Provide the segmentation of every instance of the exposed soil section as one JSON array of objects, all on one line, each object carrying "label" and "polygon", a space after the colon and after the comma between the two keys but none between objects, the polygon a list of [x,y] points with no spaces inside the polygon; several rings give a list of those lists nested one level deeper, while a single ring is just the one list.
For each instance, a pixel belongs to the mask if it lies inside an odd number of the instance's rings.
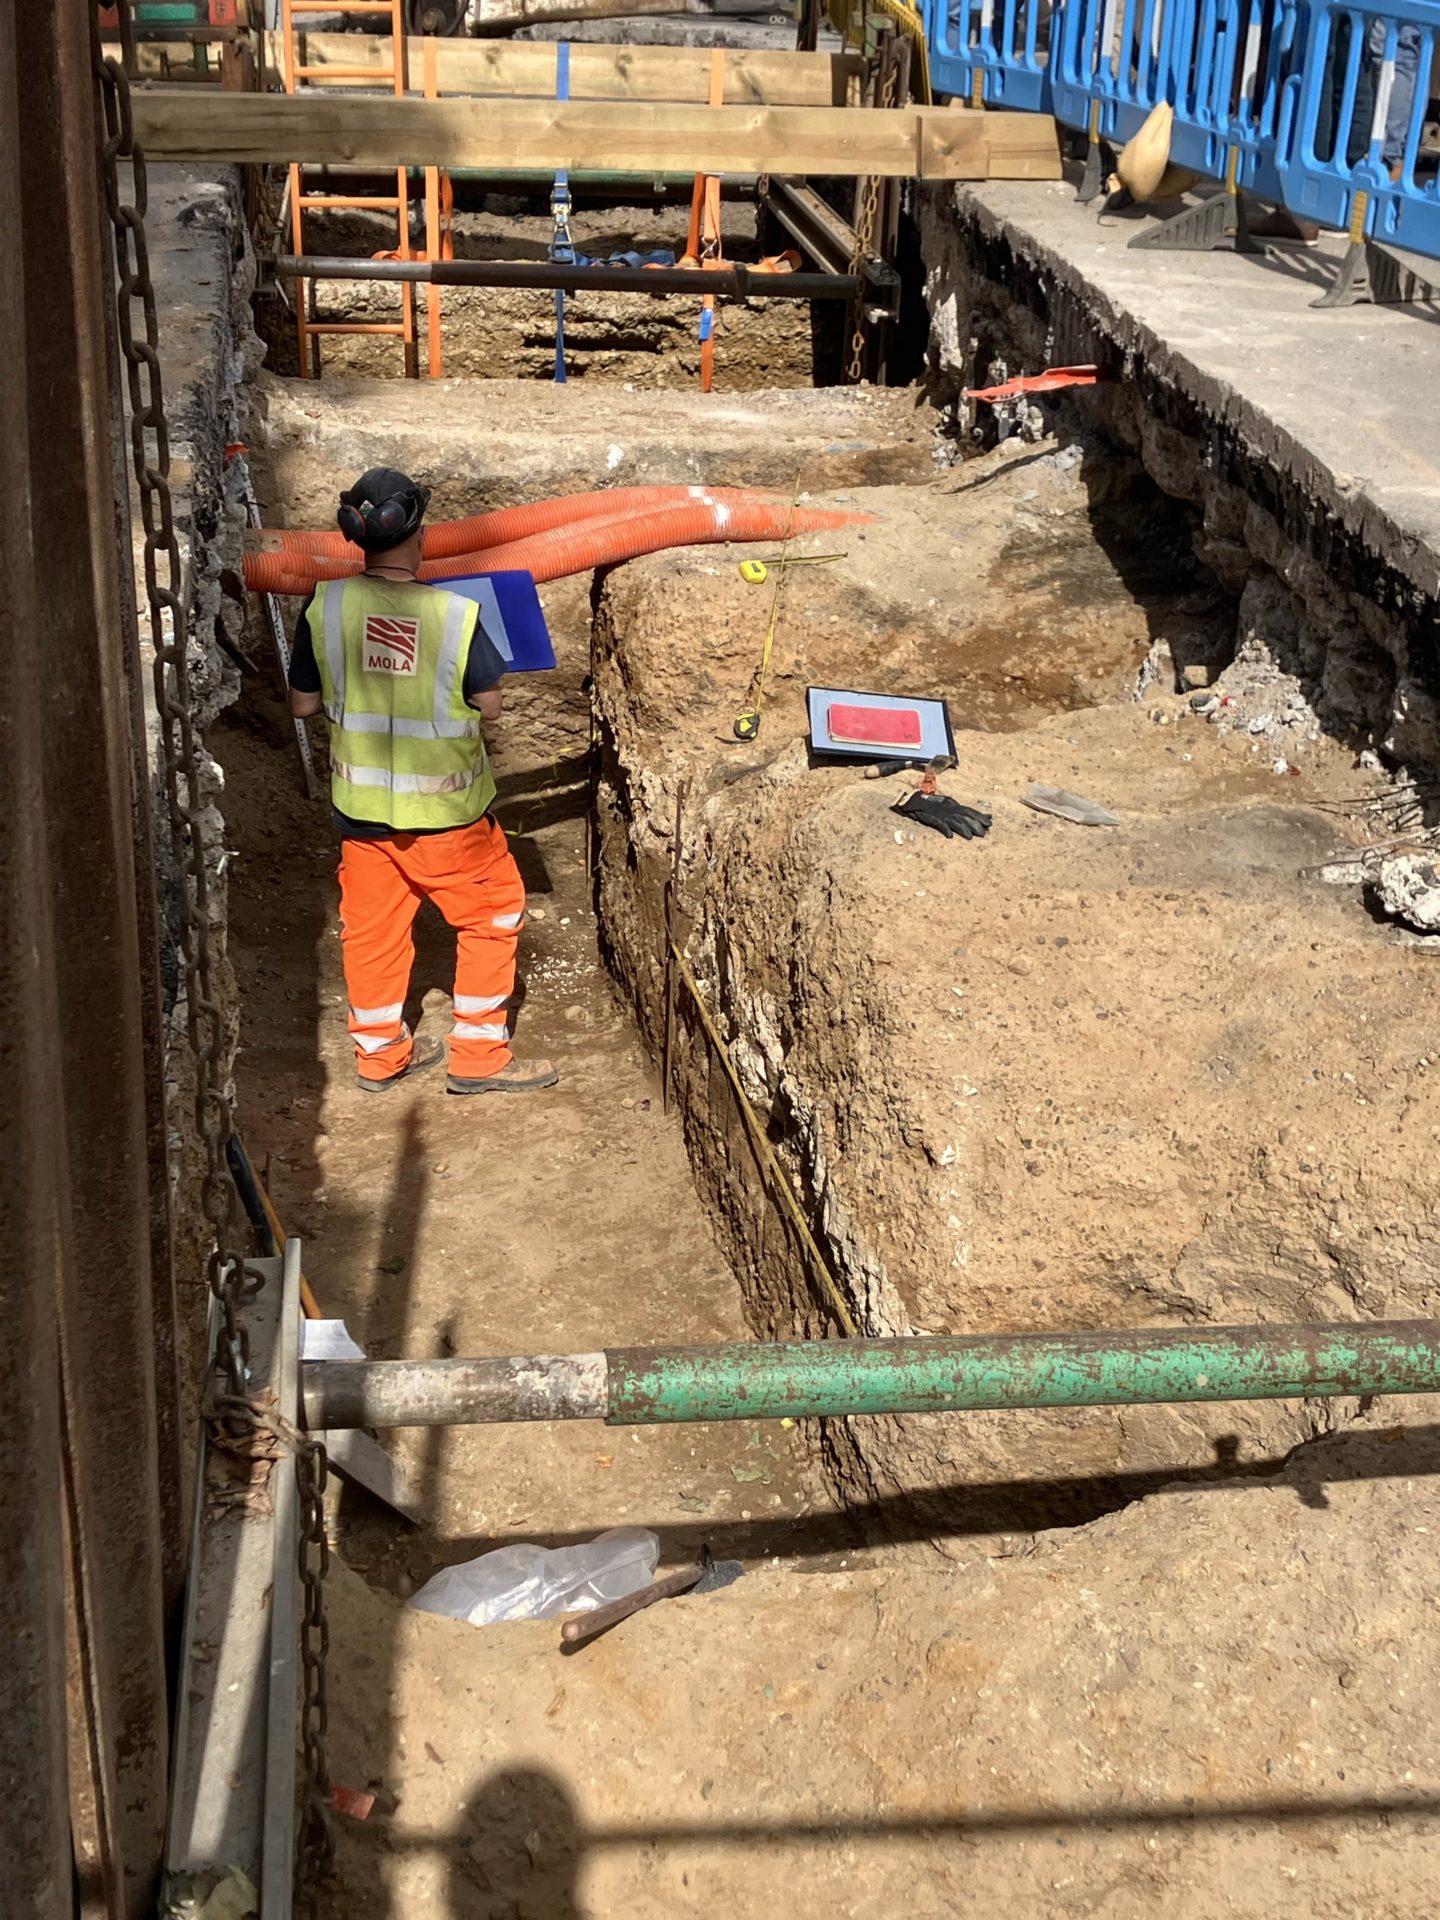
[{"label": "exposed soil section", "polygon": [[796,1920],[1006,1911],[1058,1920],[1087,1916],[1349,1920],[1356,1913],[1429,1920],[1440,1866],[1433,1731],[1440,1700],[1433,1659],[1433,1537],[1440,1520],[1435,1429],[1375,1425],[1320,1443],[1280,1479],[1203,1492],[1175,1488],[1079,1532],[1047,1536],[1023,1559],[829,1573],[754,1572],[724,1592],[656,1607],[573,1657],[560,1654],[555,1623],[474,1629],[409,1612],[338,1571],[331,1746],[337,1778],[380,1791],[367,1823],[346,1823],[330,1913],[352,1920],[578,1920],[579,1915],[760,1915],[782,1900]]},{"label": "exposed soil section", "polygon": [[[1003,450],[927,491],[867,492],[876,523],[850,537],[845,562],[798,571],[788,593],[759,745],[730,736],[764,633],[766,602],[714,555],[660,555],[612,574],[599,603],[597,689],[605,736],[601,904],[607,939],[651,1035],[661,1023],[660,906],[679,782],[686,783],[681,919],[687,954],[864,1330],[883,1333],[1319,1320],[1428,1313],[1440,1281],[1419,1144],[1440,1135],[1440,1100],[1428,1071],[1431,950],[1405,941],[1313,872],[1346,836],[1332,809],[1368,786],[1274,667],[1257,729],[1229,724],[1255,692],[1255,604],[1240,607],[1247,643],[1198,714],[1183,694],[1130,695],[1153,646],[1218,656],[1234,644],[1235,603],[1178,561],[1174,512],[1139,483],[1126,500],[1113,454],[1097,496],[1066,451]],[[1344,1411],[1322,1403],[836,1424],[827,1437],[842,1483],[856,1493],[936,1490],[921,1506],[937,1535],[1080,1518],[1105,1504],[1107,1478],[1211,1468],[1245,1451],[1281,1452]],[[985,843],[947,842],[892,815],[900,784],[806,763],[805,683],[946,695],[958,724],[959,766],[943,787],[995,812]],[[756,1324],[788,1333],[824,1324],[802,1262],[756,1200],[752,1163],[715,1097],[719,1078],[698,1025],[686,1020],[678,1071],[693,1161],[726,1226]],[[1118,829],[1083,829],[1021,805],[1031,780],[1072,789],[1116,811]]]},{"label": "exposed soil section", "polygon": [[[1428,1162],[1440,1133],[1428,945],[1383,922],[1326,858],[1364,833],[1379,781],[1355,750],[1425,743],[1434,719],[1405,620],[1339,550],[1334,567],[1272,482],[1156,404],[1145,370],[1050,413],[1076,430],[936,472],[932,410],[913,393],[800,392],[826,365],[803,308],[726,309],[714,396],[697,394],[694,313],[674,302],[570,302],[573,384],[554,387],[550,297],[446,293],[448,380],[402,383],[395,344],[327,347],[327,382],[263,381],[269,443],[255,463],[268,524],[330,525],[337,487],[382,460],[435,484],[437,516],[643,480],[794,486],[873,517],[804,549],[844,554],[788,581],[759,740],[733,738],[771,605],[722,547],[667,555],[544,589],[559,669],[512,685],[494,742],[504,819],[530,893],[517,1044],[556,1059],[563,1082],[532,1102],[461,1102],[426,1080],[376,1099],[352,1083],[327,809],[300,800],[292,735],[259,626],[240,636],[225,588],[243,517],[213,481],[230,403],[197,412],[206,645],[209,692],[242,697],[211,729],[227,837],[228,951],[241,990],[240,1120],[320,1297],[376,1358],[832,1335],[832,1313],[757,1168],[728,1083],[682,995],[671,1115],[654,1069],[664,996],[663,890],[682,787],[678,935],[740,1075],[861,1329],[875,1334],[1342,1319],[1433,1312],[1440,1283]],[[332,1501],[331,1777],[379,1796],[367,1822],[342,1821],[330,1920],[523,1920],[768,1911],[881,1920],[1005,1904],[1021,1914],[1430,1920],[1436,1874],[1432,1617],[1436,1436],[1428,1406],[1315,1403],[625,1431],[575,1424],[392,1434],[426,1512],[412,1530],[349,1489]],[[434,1569],[507,1541],[574,1542],[621,1523],[653,1526],[667,1568],[709,1546],[748,1568],[727,1592],[658,1607],[573,1657],[551,1623],[470,1630],[403,1607]],[[945,843],[890,813],[901,783],[807,760],[803,692],[812,681],[945,696],[960,757],[942,787],[994,811],[984,844]],[[932,251],[946,275],[935,367],[944,398],[980,358],[1088,359],[1075,317]],[[452,937],[422,914],[411,1020],[447,1027]],[[675,243],[685,212],[577,214],[588,250]],[[461,225],[463,247],[541,257],[549,221],[495,205]],[[231,238],[181,196],[167,270],[213,272]],[[1115,810],[1118,828],[1083,829],[1023,807],[1030,780],[1071,788]],[[386,243],[360,224],[336,240],[360,253]]]},{"label": "exposed soil section", "polygon": [[[567,293],[565,311],[566,368],[569,379],[627,382],[638,388],[699,388],[701,275],[696,273],[697,297]],[[845,304],[760,298],[747,302],[722,300],[715,311],[715,390],[722,393],[830,385],[839,379]],[[446,288],[441,293],[443,366],[447,377],[555,379],[555,294],[502,288]],[[689,205],[672,202],[656,207],[594,207],[581,202],[570,218],[576,250],[603,262],[613,254],[667,249],[677,257],[685,252]],[[483,211],[456,213],[455,257],[545,262],[554,226],[537,201],[490,196]],[[324,213],[306,217],[307,252],[367,256],[395,245],[393,219],[358,213]],[[395,338],[338,335],[320,341],[323,376],[394,377],[403,369],[402,346]],[[400,319],[401,295],[394,284],[316,282],[316,319],[373,322]],[[748,265],[759,257],[754,203],[725,202],[722,221],[726,257]],[[294,323],[271,301],[265,317],[273,371],[293,375],[297,370]],[[422,371],[426,360],[424,291],[417,291]]]},{"label": "exposed soil section", "polygon": [[611,486],[682,484],[762,487],[790,496],[799,467],[807,486],[828,489],[925,481],[936,473],[933,412],[915,392],[839,389],[817,392],[778,389],[735,395],[506,381],[343,381],[311,383],[265,380],[260,389],[266,417],[267,524],[333,527],[337,489],[372,464],[398,464],[433,488],[431,520],[457,517],[526,499]]},{"label": "exposed soil section", "polygon": [[[269,1157],[272,1191],[288,1228],[304,1239],[307,1278],[374,1357],[588,1350],[605,1345],[719,1342],[747,1337],[740,1295],[691,1180],[677,1115],[668,1117],[629,1013],[600,964],[588,861],[591,581],[578,578],[544,588],[558,670],[508,681],[505,718],[491,732],[503,818],[530,894],[516,1046],[556,1059],[561,1087],[528,1101],[461,1101],[424,1082],[376,1098],[355,1087],[336,923],[335,844],[326,807],[302,801],[290,724],[270,673],[247,677],[244,699],[217,736],[232,845],[230,946],[248,1015],[238,1070],[247,1142],[257,1163]],[[427,1514],[419,1533],[400,1527],[358,1496],[347,1495],[338,1519],[342,1553],[372,1581],[402,1594],[440,1565],[507,1541],[587,1538],[613,1524],[645,1524],[659,1531],[665,1565],[682,1561],[719,1533],[748,1561],[846,1553],[859,1534],[822,1485],[798,1428],[754,1425],[621,1436],[579,1425],[395,1434],[386,1442],[411,1470]],[[458,514],[572,485],[596,434],[643,427],[639,402],[596,407],[559,395],[571,432],[539,445],[519,427],[535,410],[528,395],[514,437],[539,479],[518,487],[499,433],[487,434],[431,389],[292,390],[270,383],[271,419],[288,421],[256,468],[268,523],[325,524],[340,484],[383,457],[411,463],[407,433],[430,452],[413,470],[440,478],[435,510]],[[773,396],[787,423],[772,472],[804,455],[838,477],[927,472],[931,454],[911,396]],[[410,1019],[442,1035],[448,1025],[454,938],[428,910],[421,913]],[[668,429],[649,418],[654,479],[686,477],[696,450],[661,444]],[[496,384],[481,411],[493,424],[506,389]],[[408,423],[394,421],[396,395],[413,403]],[[759,414],[733,437],[758,441]]]}]

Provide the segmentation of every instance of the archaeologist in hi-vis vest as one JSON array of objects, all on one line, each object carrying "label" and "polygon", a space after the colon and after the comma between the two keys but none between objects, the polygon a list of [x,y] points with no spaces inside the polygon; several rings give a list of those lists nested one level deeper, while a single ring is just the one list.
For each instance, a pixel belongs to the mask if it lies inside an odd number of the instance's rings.
[{"label": "archaeologist in hi-vis vest", "polygon": [[303,719],[324,711],[330,732],[333,820],[342,840],[340,867],[342,953],[359,1082],[367,1091],[382,1091],[444,1059],[439,1039],[412,1036],[403,1016],[414,954],[412,926],[421,901],[431,900],[458,934],[447,1089],[456,1094],[529,1091],[555,1084],[559,1076],[548,1061],[516,1059],[508,1045],[508,1023],[525,902],[524,885],[492,808],[497,792],[480,723],[501,715],[503,659],[485,632],[474,601],[418,582],[427,491],[397,470],[371,469],[340,497],[338,525],[367,556],[360,576],[319,583],[297,621],[290,676],[292,713]]}]

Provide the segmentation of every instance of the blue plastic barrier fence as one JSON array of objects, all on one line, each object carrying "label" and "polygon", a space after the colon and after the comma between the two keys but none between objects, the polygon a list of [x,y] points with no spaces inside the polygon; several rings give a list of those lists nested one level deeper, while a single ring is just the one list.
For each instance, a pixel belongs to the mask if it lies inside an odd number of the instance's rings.
[{"label": "blue plastic barrier fence", "polygon": [[1173,162],[1278,202],[1283,196],[1276,147],[1283,85],[1299,58],[1303,10],[1297,0],[1195,0],[1185,19],[1175,15],[1169,48],[1171,99],[1175,113],[1170,153]]},{"label": "blue plastic barrier fence", "polygon": [[1050,39],[1067,0],[925,0],[931,89],[972,101],[1009,109],[1050,111]]},{"label": "blue plastic barrier fence", "polygon": [[1119,146],[1137,130],[1153,108],[1169,96],[1170,44],[1192,11],[1194,0],[1064,0],[1059,11],[1051,80],[1053,111],[1062,123]]},{"label": "blue plastic barrier fence", "polygon": [[1165,100],[1175,109],[1169,154],[1174,163],[1278,201],[1281,187],[1275,152],[1283,84],[1293,65],[1304,12],[1302,0],[1062,0],[1052,87],[1054,110],[1060,121],[1117,147],[1133,136],[1156,106]]},{"label": "blue plastic barrier fence", "polygon": [[1312,0],[1302,59],[1283,87],[1278,135],[1278,167],[1286,205],[1297,215],[1349,232],[1353,242],[1375,237],[1440,259],[1440,184],[1433,166],[1419,167],[1419,157],[1440,8],[1433,0],[1388,0],[1383,10]]}]

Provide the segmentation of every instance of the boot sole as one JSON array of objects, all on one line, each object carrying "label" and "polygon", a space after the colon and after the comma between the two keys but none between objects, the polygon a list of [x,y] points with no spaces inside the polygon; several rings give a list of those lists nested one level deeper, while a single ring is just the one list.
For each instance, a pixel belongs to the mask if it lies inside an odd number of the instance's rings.
[{"label": "boot sole", "polygon": [[557,1072],[534,1079],[509,1081],[495,1080],[463,1080],[451,1076],[447,1078],[447,1092],[458,1095],[475,1095],[491,1093],[522,1093],[540,1090],[557,1085],[560,1076]]}]

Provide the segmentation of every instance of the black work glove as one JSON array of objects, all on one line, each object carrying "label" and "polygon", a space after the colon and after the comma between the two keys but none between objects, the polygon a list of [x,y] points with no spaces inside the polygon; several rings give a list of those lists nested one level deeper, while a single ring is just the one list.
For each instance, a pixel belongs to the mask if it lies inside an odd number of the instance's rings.
[{"label": "black work glove", "polygon": [[944,794],[927,794],[917,789],[890,810],[916,823],[934,829],[948,838],[958,836],[968,841],[985,836],[991,827],[991,816],[976,809],[962,805]]}]

